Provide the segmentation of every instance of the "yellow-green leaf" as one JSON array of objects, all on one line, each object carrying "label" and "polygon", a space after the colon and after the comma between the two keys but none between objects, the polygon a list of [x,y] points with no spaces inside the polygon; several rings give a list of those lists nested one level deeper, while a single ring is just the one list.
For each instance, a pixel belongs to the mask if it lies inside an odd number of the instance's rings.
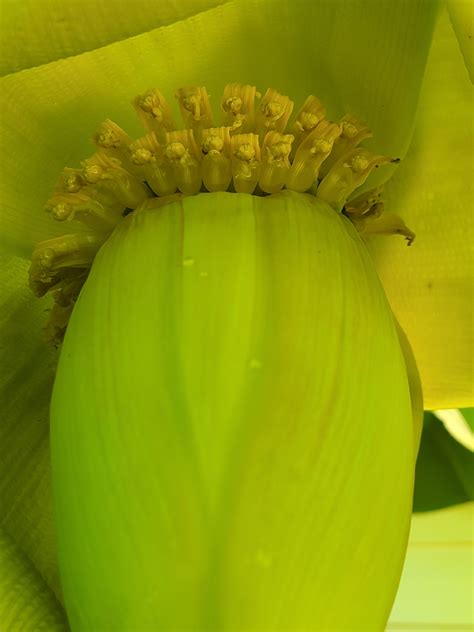
[{"label": "yellow-green leaf", "polygon": [[133,0],[133,4],[120,0],[66,0],[2,0],[0,11],[0,26],[2,34],[0,42],[0,75],[8,74],[92,50],[123,39],[181,20],[217,5],[222,4],[225,0],[160,0],[159,4],[145,0]]},{"label": "yellow-green leaf", "polygon": [[406,223],[418,236],[409,249],[402,240],[375,238],[369,244],[391,305],[413,348],[423,385],[425,409],[469,407],[473,404],[472,351],[474,347],[473,289],[474,199],[472,167],[473,127],[472,123],[473,89],[466,74],[456,40],[445,12],[435,36],[422,92],[416,131],[410,151],[397,174],[386,188],[387,208],[403,217]]}]

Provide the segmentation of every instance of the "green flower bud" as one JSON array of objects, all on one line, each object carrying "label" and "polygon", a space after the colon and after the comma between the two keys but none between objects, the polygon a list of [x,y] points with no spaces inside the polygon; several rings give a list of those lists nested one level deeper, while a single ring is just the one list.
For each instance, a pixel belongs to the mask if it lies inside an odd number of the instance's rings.
[{"label": "green flower bud", "polygon": [[392,314],[366,249],[350,221],[314,196],[286,191],[266,197],[220,192],[187,197],[154,209],[152,200],[124,219],[98,254],[71,317],[61,355],[52,404],[53,473],[61,575],[72,630],[148,631],[169,630],[383,630],[397,589],[410,523],[415,446],[407,371]]}]

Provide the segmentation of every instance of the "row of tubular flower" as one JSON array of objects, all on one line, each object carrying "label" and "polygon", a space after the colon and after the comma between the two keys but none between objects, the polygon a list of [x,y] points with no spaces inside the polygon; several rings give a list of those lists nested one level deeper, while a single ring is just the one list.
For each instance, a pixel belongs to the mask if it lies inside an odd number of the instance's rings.
[{"label": "row of tubular flower", "polygon": [[81,169],[64,169],[45,208],[58,222],[80,222],[87,232],[59,237],[39,243],[33,252],[30,279],[31,288],[40,297],[49,291],[56,301],[47,326],[47,337],[57,344],[61,342],[71,312],[97,252],[123,218],[135,209],[159,207],[175,199],[177,191],[183,195],[232,190],[237,193],[266,195],[277,193],[283,189],[299,192],[310,192],[339,212],[343,210],[362,234],[395,233],[404,234],[410,244],[415,236],[396,215],[382,214],[381,187],[348,201],[356,189],[364,183],[373,169],[390,162],[396,162],[358,145],[372,134],[367,126],[352,115],[345,115],[338,124],[327,121],[325,108],[316,96],[309,96],[295,116],[289,134],[286,130],[294,104],[288,97],[271,88],[262,96],[252,85],[229,84],[224,90],[221,102],[222,127],[214,127],[210,101],[205,87],[187,87],[176,92],[185,129],[176,130],[170,107],[162,94],[155,89],[137,97],[133,104],[148,133],[135,141],[113,121],[105,120],[92,138],[99,151],[83,162]]},{"label": "row of tubular flower", "polygon": [[[232,136],[208,123],[197,131],[202,180],[211,193],[172,200],[162,207],[148,188],[132,186],[150,196],[138,213],[124,200],[111,224],[88,232],[103,244],[91,268],[78,266],[70,287],[74,300],[87,275],[61,353],[52,411],[53,469],[56,541],[53,531],[48,411],[58,354],[40,339],[45,305],[29,295],[27,271],[34,244],[49,239],[62,244],[65,220],[75,241],[88,241],[79,217],[110,219],[111,198],[107,170],[120,171],[117,157],[131,175],[155,172],[156,159],[167,161],[177,190],[183,137],[163,137],[153,128],[125,154],[114,145],[125,129],[141,137],[128,111],[129,97],[157,84],[168,95],[179,85],[206,85],[212,97],[229,77],[255,85],[273,85],[302,105],[307,94],[317,93],[337,120],[349,111],[371,126],[378,151],[403,159],[385,190],[387,206],[418,234],[412,249],[404,249],[402,240],[366,240],[391,305],[414,350],[428,409],[472,404],[469,295],[472,278],[466,244],[472,218],[467,121],[472,107],[472,90],[446,14],[442,13],[425,77],[416,128],[415,113],[438,4],[422,2],[363,2],[313,3],[251,0],[160,4],[160,15],[139,1],[134,12],[113,0],[94,6],[92,30],[89,6],[47,1],[50,9],[27,21],[11,3],[6,14],[12,26],[5,38],[8,71],[31,68],[2,78],[2,201],[0,317],[6,362],[0,374],[0,396],[3,402],[1,496],[5,509],[0,550],[7,572],[2,575],[1,618],[11,627],[71,629],[186,629],[284,628],[383,629],[397,588],[406,544],[418,430],[413,433],[412,413],[419,405],[415,363],[391,313],[356,228],[365,230],[366,218],[345,217],[368,203],[377,210],[378,198],[365,194],[389,177],[390,164],[368,178],[359,201],[352,199],[341,216],[316,197],[288,190],[262,197],[224,191],[229,165],[218,157]],[[109,116],[121,126],[107,122],[93,138],[109,156],[88,162],[78,174],[81,191],[68,191],[86,204],[69,209],[62,190],[45,215],[40,212],[60,169],[87,156],[87,134]],[[257,131],[258,147],[248,143],[268,171],[271,156],[284,159],[285,181],[296,156],[285,137],[268,147]],[[202,116],[193,94],[180,94],[185,116]],[[240,114],[235,94],[223,99],[231,128]],[[8,44],[33,23],[31,50]],[[145,117],[155,112],[154,96],[146,94],[136,105]],[[466,26],[460,11],[451,14],[466,49]],[[297,141],[299,129],[272,130]]]}]

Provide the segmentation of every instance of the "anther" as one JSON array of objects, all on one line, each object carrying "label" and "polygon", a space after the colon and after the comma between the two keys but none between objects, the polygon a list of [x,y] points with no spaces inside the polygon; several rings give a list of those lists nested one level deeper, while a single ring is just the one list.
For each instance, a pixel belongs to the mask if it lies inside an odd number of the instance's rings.
[{"label": "anther", "polygon": [[368,167],[370,163],[366,156],[356,155],[352,159],[350,164],[351,168],[354,172],[359,174],[365,171]]},{"label": "anther", "polygon": [[156,136],[160,141],[164,140],[166,132],[170,131],[175,128],[170,108],[166,100],[160,91],[156,89],[152,89],[141,95],[137,96],[132,103],[138,115],[140,120],[147,130],[155,132]]},{"label": "anther", "polygon": [[293,151],[295,151],[301,143],[315,128],[318,123],[325,118],[326,112],[326,108],[317,97],[310,95],[306,100],[297,115],[292,130],[295,136],[295,141],[293,147]]},{"label": "anther", "polygon": [[137,171],[130,159],[128,148],[133,141],[131,137],[126,132],[110,119],[106,119],[100,126],[94,135],[92,140],[101,151],[105,153],[110,157],[119,160],[124,168],[134,175],[137,175]]},{"label": "anther", "polygon": [[255,157],[256,151],[252,144],[248,143],[244,143],[239,146],[236,150],[234,154],[237,159],[248,162],[252,161]]},{"label": "anther", "polygon": [[142,166],[149,163],[152,159],[153,155],[150,150],[144,148],[140,148],[132,152],[131,159],[134,164],[138,166]]},{"label": "anther", "polygon": [[169,162],[165,159],[163,146],[157,140],[156,135],[152,132],[131,144],[129,148],[131,159],[140,172],[142,177],[156,195],[165,196],[173,194],[176,190],[176,183],[173,174],[173,170]]},{"label": "anther", "polygon": [[101,193],[107,193],[111,194],[121,203],[126,207],[130,208],[134,208],[147,199],[151,194],[145,185],[127,171],[121,167],[119,161],[109,157],[103,153],[98,153],[93,156],[82,163],[84,178]]},{"label": "anther", "polygon": [[336,124],[323,120],[318,123],[314,130],[302,141],[297,151],[288,175],[287,184],[287,188],[300,192],[306,192],[317,183],[318,174],[322,164],[329,156],[335,141],[340,136],[340,127]]},{"label": "anther", "polygon": [[203,129],[212,127],[212,113],[208,95],[205,87],[185,87],[179,89],[176,94],[179,104],[181,113],[185,126],[193,131],[196,142],[200,144]]},{"label": "anther", "polygon": [[[115,124],[109,120],[105,120],[93,136],[93,142],[101,148],[106,149],[118,149],[121,145],[120,133],[115,128]],[[129,143],[132,140],[128,136]]]},{"label": "anther", "polygon": [[289,157],[294,139],[294,136],[290,134],[282,134],[271,130],[265,137],[263,145],[263,153],[261,170],[259,180],[259,186],[261,190],[267,193],[275,193],[281,190],[286,183],[290,166]]},{"label": "anther", "polygon": [[268,89],[261,101],[257,110],[256,117],[256,130],[262,142],[266,133],[270,131],[276,131],[282,133],[285,129],[289,118],[293,109],[293,103],[288,96],[282,95],[273,89]]},{"label": "anther", "polygon": [[72,208],[70,204],[66,203],[57,203],[52,207],[51,211],[53,216],[56,221],[64,221],[70,218],[72,214]]},{"label": "anther", "polygon": [[262,96],[256,90],[255,86],[233,83],[225,86],[221,103],[221,107],[224,114],[223,119],[223,126],[230,127],[234,133],[246,133],[254,131],[255,115],[255,98]]},{"label": "anther", "polygon": [[218,191],[226,191],[230,184],[232,178],[231,159],[230,161],[231,149],[230,127],[222,127],[203,130],[202,150],[204,155],[202,162],[202,172],[203,182],[207,190],[211,192]]},{"label": "anther", "polygon": [[364,140],[371,137],[372,133],[366,124],[352,115],[346,115],[338,122],[341,129],[341,134],[335,143],[332,152],[328,159],[321,168],[321,177],[325,177],[330,170],[339,159],[351,149],[356,147]]},{"label": "anther", "polygon": [[66,189],[67,191],[72,193],[77,192],[81,189],[84,184],[82,180],[79,176],[75,174],[72,174],[67,177],[66,184]]},{"label": "anther", "polygon": [[181,161],[186,155],[186,149],[184,145],[180,142],[170,142],[165,148],[165,157],[170,160],[177,161]]},{"label": "anther", "polygon": [[231,138],[232,160],[232,174],[233,184],[236,192],[245,193],[253,193],[258,183],[260,172],[260,148],[257,134],[252,133],[235,135]]},{"label": "anther", "polygon": [[230,97],[223,102],[223,108],[224,112],[228,113],[234,116],[241,112],[242,104],[242,99],[239,97]]},{"label": "anther", "polygon": [[30,270],[30,285],[35,293],[42,292],[42,285],[46,284],[49,288],[63,268],[82,268],[90,266],[98,250],[107,238],[109,234],[96,232],[86,233],[86,232],[62,236],[37,244],[32,256],[32,264]]},{"label": "anther", "polygon": [[207,154],[220,153],[224,147],[224,140],[217,134],[210,130],[205,131],[211,132],[204,139],[203,137],[202,148],[203,153]]},{"label": "anther", "polygon": [[355,138],[356,134],[357,136],[358,131],[357,127],[352,123],[348,121],[341,121],[341,128],[342,132],[341,134],[342,138],[351,139]]},{"label": "anther", "polygon": [[197,194],[200,190],[202,182],[201,165],[201,152],[194,138],[193,131],[190,129],[172,132],[166,134],[166,145],[164,149],[164,156],[171,168],[175,182],[179,190],[183,193],[192,195]]},{"label": "anther", "polygon": [[64,193],[75,193],[80,191],[87,184],[80,170],[77,169],[65,168],[60,175],[54,188],[54,192],[59,194]]},{"label": "anther", "polygon": [[341,211],[344,206],[346,201],[355,189],[364,183],[371,171],[375,168],[383,164],[390,163],[390,159],[381,155],[377,155],[366,149],[360,148],[354,148],[340,158],[320,184],[317,191],[317,196],[325,201],[337,211]]},{"label": "anther", "polygon": [[105,231],[110,231],[117,226],[122,218],[123,205],[105,206],[85,193],[80,192],[73,194],[56,194],[50,199],[45,207],[46,212],[50,212],[56,221],[79,221],[88,228],[92,230]]},{"label": "anther", "polygon": [[90,165],[86,163],[83,169],[83,174],[85,179],[87,183],[92,184],[96,184],[101,180],[105,178],[105,171],[100,165],[94,164]]}]

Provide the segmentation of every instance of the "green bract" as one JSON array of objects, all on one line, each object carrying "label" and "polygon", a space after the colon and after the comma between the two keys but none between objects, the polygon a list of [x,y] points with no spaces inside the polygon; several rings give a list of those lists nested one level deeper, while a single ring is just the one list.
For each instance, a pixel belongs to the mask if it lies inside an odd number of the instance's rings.
[{"label": "green bract", "polygon": [[113,629],[130,630],[239,630],[338,629],[383,630],[399,580],[410,518],[414,460],[412,418],[406,368],[391,313],[365,247],[349,222],[313,196],[287,192],[264,198],[228,193],[201,194],[154,210],[139,210],[128,217],[100,252],[78,302],[66,334],[55,385],[52,408],[53,481],[55,486],[60,564],[67,608],[73,630]]}]

